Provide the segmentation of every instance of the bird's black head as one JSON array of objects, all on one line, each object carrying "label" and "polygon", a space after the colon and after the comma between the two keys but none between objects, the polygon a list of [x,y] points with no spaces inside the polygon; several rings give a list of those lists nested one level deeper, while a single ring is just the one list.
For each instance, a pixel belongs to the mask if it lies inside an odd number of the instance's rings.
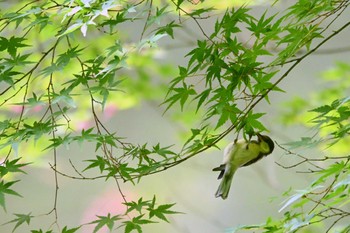
[{"label": "bird's black head", "polygon": [[274,148],[274,143],[271,138],[265,135],[260,135],[262,134],[257,133],[258,141],[261,147],[261,149],[264,154],[269,154],[273,152]]}]

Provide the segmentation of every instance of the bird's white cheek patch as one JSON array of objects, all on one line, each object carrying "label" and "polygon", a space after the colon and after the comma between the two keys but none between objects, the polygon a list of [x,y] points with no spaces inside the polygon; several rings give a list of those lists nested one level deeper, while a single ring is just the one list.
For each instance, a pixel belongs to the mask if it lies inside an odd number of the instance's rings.
[{"label": "bird's white cheek patch", "polygon": [[270,149],[268,145],[269,144],[263,143],[261,145],[261,152],[265,153],[269,153],[270,151]]}]

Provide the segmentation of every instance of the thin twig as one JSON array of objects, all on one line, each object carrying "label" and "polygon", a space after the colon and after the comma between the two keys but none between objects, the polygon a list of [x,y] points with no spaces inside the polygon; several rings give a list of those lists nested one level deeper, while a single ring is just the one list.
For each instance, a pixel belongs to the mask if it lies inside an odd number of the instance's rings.
[{"label": "thin twig", "polygon": [[52,169],[58,174],[64,177],[77,180],[94,180],[101,179],[101,178],[105,179],[108,177],[104,175],[102,176],[103,175],[99,176],[91,177],[82,176],[84,177],[78,176],[80,177],[69,175],[60,171],[56,168],[54,168],[54,165],[49,163],[51,169]]}]

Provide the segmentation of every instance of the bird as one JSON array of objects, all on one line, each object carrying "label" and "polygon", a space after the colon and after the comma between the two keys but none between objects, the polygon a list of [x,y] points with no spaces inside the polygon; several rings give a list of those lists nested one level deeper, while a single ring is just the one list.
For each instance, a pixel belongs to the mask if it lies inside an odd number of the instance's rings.
[{"label": "bird", "polygon": [[272,153],[274,149],[274,143],[270,137],[256,133],[257,139],[259,140],[250,140],[248,141],[244,139],[236,140],[227,145],[224,151],[223,162],[220,166],[213,169],[213,171],[221,171],[217,179],[222,179],[215,195],[216,198],[220,197],[225,200],[228,196],[232,181],[234,175],[238,168],[248,166],[258,161],[264,157]]}]

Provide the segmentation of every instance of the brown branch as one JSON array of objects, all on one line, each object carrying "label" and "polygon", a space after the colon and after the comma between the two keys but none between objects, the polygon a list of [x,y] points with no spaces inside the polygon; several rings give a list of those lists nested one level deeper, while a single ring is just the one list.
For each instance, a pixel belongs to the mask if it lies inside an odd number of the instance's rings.
[{"label": "brown branch", "polygon": [[[53,171],[60,175],[67,178],[78,180],[95,180],[103,178],[105,179],[108,176],[99,176],[91,177],[81,176],[83,177],[79,176],[79,177],[66,174],[66,173],[60,171],[51,164],[49,163],[51,169],[55,170]],[[80,175],[79,172],[78,174]]]},{"label": "brown branch", "polygon": [[[324,170],[325,169],[313,163],[314,162],[323,162],[329,160],[339,160],[350,159],[350,155],[344,156],[325,156],[321,158],[308,158],[304,156],[297,153],[291,151],[287,149],[275,141],[276,145],[281,149],[285,151],[288,155],[294,155],[302,159],[301,161],[291,165],[285,166],[287,165],[283,165],[277,162],[275,162],[277,165],[285,169],[289,169],[294,168],[304,163],[307,163],[313,166],[318,169],[320,169],[318,171]],[[306,173],[304,172],[300,172],[300,171],[297,173]],[[311,170],[311,171],[308,172],[316,172]]]},{"label": "brown branch", "polygon": [[154,0],[151,0],[150,3],[150,4],[147,17],[140,37],[140,39],[141,41],[143,37],[147,27],[148,21],[150,19],[152,11],[153,1]]},{"label": "brown branch", "polygon": [[[55,221],[52,225],[56,224],[58,227],[58,214],[57,210],[58,196],[59,185],[57,172],[55,171],[57,167],[57,150],[55,146],[53,149],[53,158],[54,162],[53,166],[54,170],[55,190],[54,199],[53,209],[52,210],[48,212],[48,215],[52,213],[53,212],[55,217]],[[52,133],[52,139],[56,139],[56,121],[54,116],[54,112],[52,106],[52,101],[51,96],[52,98],[52,93],[54,93],[53,74],[51,72],[47,89],[48,101],[48,107],[51,119]],[[51,66],[54,62],[55,56],[55,52],[60,39],[57,39],[52,51],[51,64]]]},{"label": "brown branch", "polygon": [[184,15],[186,15],[193,19],[194,21],[195,22],[202,33],[212,44],[216,44],[206,33],[196,17],[193,16],[186,11],[182,8],[176,3],[174,2],[176,1],[172,0],[170,1],[182,12],[186,14]]}]

